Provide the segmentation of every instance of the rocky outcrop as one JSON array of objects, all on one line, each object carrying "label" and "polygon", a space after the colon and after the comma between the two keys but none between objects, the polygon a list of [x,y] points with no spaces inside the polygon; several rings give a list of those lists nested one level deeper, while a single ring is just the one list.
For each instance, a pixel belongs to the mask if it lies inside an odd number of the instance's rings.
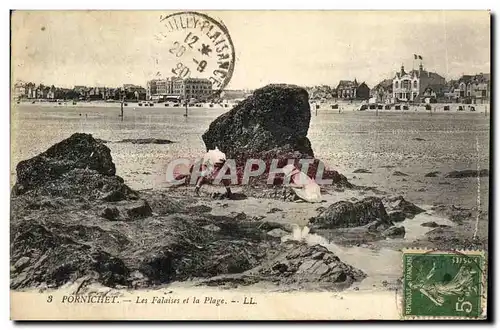
[{"label": "rocky outcrop", "polygon": [[208,150],[217,147],[226,154],[228,158],[245,161],[265,152],[279,154],[297,151],[304,155],[314,157],[310,142],[307,137],[311,115],[307,91],[300,87],[292,85],[269,85],[254,91],[253,95],[243,101],[227,113],[223,114],[211,123],[208,131],[203,134],[202,138]]},{"label": "rocky outcrop", "polygon": [[369,170],[365,169],[357,169],[352,172],[354,173],[373,173]]},{"label": "rocky outcrop", "polygon": [[389,218],[391,222],[401,222],[405,220],[406,218],[405,212],[398,210],[395,211],[389,211],[388,214]]},{"label": "rocky outcrop", "polygon": [[382,235],[386,237],[393,238],[404,238],[405,234],[405,230],[404,226],[397,227],[395,226],[387,229],[382,232]]},{"label": "rocky outcrop", "polygon": [[436,171],[432,171],[434,172],[430,172],[424,175],[424,177],[436,177],[442,172]]},{"label": "rocky outcrop", "polygon": [[111,176],[115,175],[116,170],[110,154],[110,149],[102,143],[98,142],[90,134],[76,133],[70,137],[54,145],[41,154],[28,160],[22,161],[16,166],[17,180],[12,192],[17,195],[22,194],[30,190],[38,188],[46,185],[52,181],[60,178],[67,173],[76,169],[88,170],[92,170],[102,175]]},{"label": "rocky outcrop", "polygon": [[347,201],[340,201],[331,205],[317,216],[310,219],[309,226],[316,229],[330,229],[362,226],[377,220],[381,220],[383,222],[390,223],[389,217],[380,198],[376,197],[368,197],[360,201],[354,203]]},{"label": "rocky outcrop", "polygon": [[115,175],[116,169],[111,157],[109,148],[88,134],[75,133],[70,137],[54,145],[42,154],[21,162],[17,166],[17,180],[12,190],[12,195],[17,196],[27,194],[31,196],[41,196],[70,199],[75,198],[92,200],[101,199],[108,201],[116,201],[137,198],[137,193],[125,185],[122,178]]},{"label": "rocky outcrop", "polygon": [[458,178],[479,177],[488,177],[489,175],[489,170],[487,169],[483,169],[479,170],[471,170],[453,171],[448,173],[445,177],[448,178]]},{"label": "rocky outcrop", "polygon": [[[241,178],[244,165],[248,159],[262,159],[266,165],[266,170],[260,178],[252,178],[252,183],[266,182],[272,159],[277,159],[279,168],[285,166],[289,160],[294,160],[294,164],[300,168],[298,160],[303,159],[310,159],[314,162],[308,167],[307,174],[315,179],[319,167],[324,166],[319,159],[315,159],[311,144],[307,136],[311,115],[307,91],[300,87],[292,85],[268,85],[255,91],[253,95],[243,101],[231,110],[214,120],[202,137],[208,151],[217,147],[226,154],[228,159],[234,159],[238,167],[238,177]],[[333,170],[324,171],[323,179],[332,179],[335,184],[352,187],[344,176]],[[278,184],[282,183],[279,176],[273,183]]]},{"label": "rocky outcrop", "polygon": [[401,217],[401,214],[404,214],[405,218],[412,218],[416,215],[426,211],[421,208],[417,206],[412,203],[407,201],[401,196],[396,196],[394,197],[388,197],[384,199],[384,204],[386,208],[392,212],[401,212],[398,214],[391,213],[393,217]]},{"label": "rocky outcrop", "polygon": [[451,226],[446,225],[441,225],[433,221],[429,221],[431,222],[426,222],[421,224],[422,227],[439,228],[447,228]]},{"label": "rocky outcrop", "polygon": [[[437,213],[452,221],[460,224],[468,220],[472,219],[474,215],[472,210],[467,208],[458,207],[454,205],[434,205],[431,209]],[[473,212],[476,213],[478,212]]]},{"label": "rocky outcrop", "polygon": [[396,176],[401,176],[405,177],[409,175],[408,174],[398,171],[396,171],[391,175]]},{"label": "rocky outcrop", "polygon": [[302,288],[307,288],[310,286],[319,287],[323,289],[340,289],[348,287],[356,281],[360,281],[366,277],[366,274],[359,270],[342,262],[337,256],[325,247],[320,245],[308,246],[307,244],[295,241],[289,241],[280,245],[274,252],[274,256],[269,258],[260,265],[241,274],[219,276],[203,281],[203,284],[214,285],[218,285],[232,283],[254,283],[258,281],[265,281],[272,282],[280,286],[284,286],[294,289],[298,286]]},{"label": "rocky outcrop", "polygon": [[[348,286],[358,277],[359,271],[343,263],[329,251],[318,265],[302,266],[302,260],[315,260],[318,248],[298,247],[289,243],[281,243],[280,237],[293,230],[284,225],[256,220],[242,212],[227,216],[212,216],[206,207],[195,207],[192,196],[177,200],[161,191],[137,193],[128,188],[120,177],[114,175],[114,166],[108,149],[89,135],[76,134],[40,155],[17,166],[22,175],[11,197],[10,247],[11,253],[11,288],[42,287],[54,288],[83,278],[112,287],[119,286],[138,288],[178,281],[232,274],[242,274],[259,266],[263,275],[260,280],[285,281],[292,278],[294,283],[314,283],[318,280],[328,283],[332,282]],[[293,255],[288,271],[273,270],[270,265],[277,262],[277,250],[282,256]],[[54,168],[45,176],[40,172],[42,163]],[[93,157],[97,157],[104,163],[99,165]],[[81,153],[71,151],[74,145]]]}]

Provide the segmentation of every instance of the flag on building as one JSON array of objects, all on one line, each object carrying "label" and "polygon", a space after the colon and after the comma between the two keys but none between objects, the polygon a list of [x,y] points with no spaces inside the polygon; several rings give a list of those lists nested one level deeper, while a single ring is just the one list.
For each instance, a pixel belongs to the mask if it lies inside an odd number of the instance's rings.
[{"label": "flag on building", "polygon": [[423,57],[420,55],[418,55],[418,59],[423,60]]},{"label": "flag on building", "polygon": [[417,60],[418,59],[418,55],[416,54],[414,54],[414,59]]}]

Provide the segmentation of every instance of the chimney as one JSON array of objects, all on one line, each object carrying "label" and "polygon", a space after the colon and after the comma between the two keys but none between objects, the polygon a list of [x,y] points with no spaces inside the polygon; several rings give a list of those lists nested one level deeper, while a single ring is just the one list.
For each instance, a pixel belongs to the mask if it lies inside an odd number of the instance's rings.
[{"label": "chimney", "polygon": [[401,69],[401,75],[404,75],[405,73],[404,68],[404,64],[402,64]]}]

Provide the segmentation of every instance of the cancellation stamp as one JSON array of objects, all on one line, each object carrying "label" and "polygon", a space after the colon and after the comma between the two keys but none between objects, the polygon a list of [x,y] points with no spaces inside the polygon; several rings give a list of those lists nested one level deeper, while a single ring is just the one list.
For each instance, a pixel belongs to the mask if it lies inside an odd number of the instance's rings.
[{"label": "cancellation stamp", "polygon": [[159,72],[181,79],[198,78],[208,79],[212,83],[212,88],[207,98],[211,96],[217,96],[227,85],[231,79],[235,65],[235,48],[228,30],[224,24],[205,14],[196,12],[178,12],[170,15],[160,15],[159,21],[161,25],[160,33],[155,34],[155,39],[165,47],[161,59],[165,63],[157,63],[160,68]]},{"label": "cancellation stamp", "polygon": [[405,319],[417,319],[422,318],[445,319],[455,318],[460,319],[478,319],[486,314],[483,296],[485,289],[485,270],[484,255],[482,251],[450,251],[409,249],[403,251],[403,309],[402,314]]}]

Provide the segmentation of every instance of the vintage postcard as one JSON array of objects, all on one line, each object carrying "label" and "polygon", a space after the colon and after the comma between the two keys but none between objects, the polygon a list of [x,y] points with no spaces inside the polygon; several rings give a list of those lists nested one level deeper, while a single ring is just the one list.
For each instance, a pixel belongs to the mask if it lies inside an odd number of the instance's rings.
[{"label": "vintage postcard", "polygon": [[22,11],[11,11],[11,153],[10,282],[12,320],[354,320],[487,319],[491,92],[490,11]]}]

